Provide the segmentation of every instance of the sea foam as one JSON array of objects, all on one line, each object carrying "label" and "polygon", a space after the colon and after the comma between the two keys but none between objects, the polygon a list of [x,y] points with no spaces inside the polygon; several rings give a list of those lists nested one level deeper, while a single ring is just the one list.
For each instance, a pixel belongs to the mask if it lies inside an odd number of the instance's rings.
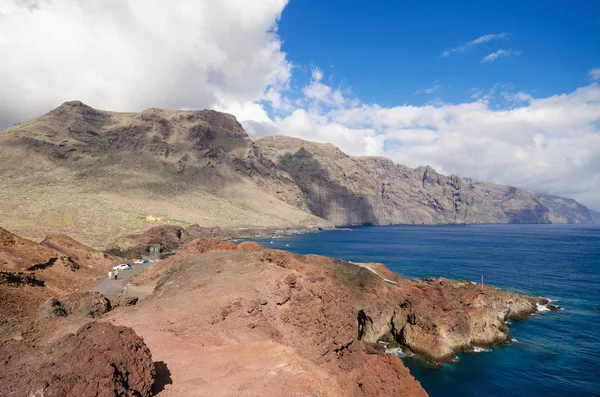
[{"label": "sea foam", "polygon": [[537,303],[536,304],[538,312],[549,311],[551,310],[549,309],[548,309],[547,305],[544,305]]},{"label": "sea foam", "polygon": [[396,347],[394,348],[390,348],[385,350],[385,354],[394,354],[402,358],[405,357],[414,357],[414,353],[408,352],[404,352],[402,348],[400,347]]},{"label": "sea foam", "polygon": [[477,353],[486,352],[490,352],[493,350],[489,348],[485,348],[474,346],[473,348],[473,352]]}]

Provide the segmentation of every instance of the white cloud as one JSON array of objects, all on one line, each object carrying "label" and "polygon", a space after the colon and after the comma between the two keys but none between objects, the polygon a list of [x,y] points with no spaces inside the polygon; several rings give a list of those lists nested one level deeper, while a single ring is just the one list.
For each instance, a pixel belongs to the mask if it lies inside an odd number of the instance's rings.
[{"label": "white cloud", "polygon": [[420,89],[414,92],[414,94],[432,94],[441,90],[442,86],[437,84],[433,86],[425,89]]},{"label": "white cloud", "polygon": [[[441,171],[573,197],[600,210],[600,86],[595,82],[572,92],[540,99],[505,85],[496,85],[490,89],[472,91],[473,101],[450,105],[437,100],[426,105],[385,107],[375,104],[364,104],[346,91],[326,83],[322,69],[313,68],[309,82],[297,93],[290,88],[292,68],[281,48],[281,41],[274,30],[287,0],[194,0],[126,0],[97,2],[36,0],[20,1],[0,0],[0,53],[4,55],[0,65],[0,126],[34,117],[69,99],[79,99],[93,106],[113,110],[141,110],[151,107],[186,108],[214,108],[234,113],[251,135],[282,134],[335,144],[351,155],[386,155],[398,162],[413,166],[429,164]],[[482,36],[446,53],[450,56],[489,41],[508,38],[507,33]],[[499,95],[513,102],[515,108],[500,110],[492,107],[490,98]],[[269,116],[263,105],[266,100],[277,111]],[[598,79],[597,69],[592,69],[589,78]]]},{"label": "white cloud", "polygon": [[245,0],[201,1],[175,0],[167,2],[160,0],[81,1],[73,0],[0,0],[0,52],[3,56],[0,68],[0,128],[41,114],[67,100],[79,99],[95,107],[116,110],[142,110],[149,107],[195,108],[239,106],[244,102],[251,103],[260,98],[283,107],[278,92],[285,88],[291,74],[291,66],[281,48],[281,43],[275,32],[279,18],[288,0],[263,0],[250,2]]},{"label": "white cloud", "polygon": [[311,71],[311,75],[313,80],[318,82],[322,80],[323,76],[323,71],[318,68],[313,68]]},{"label": "white cloud", "polygon": [[533,97],[529,94],[522,92],[513,93],[507,92],[502,92],[501,96],[509,101],[516,103],[529,102],[533,101]]},{"label": "white cloud", "polygon": [[[306,109],[298,109],[289,116],[251,127],[253,135],[283,134],[321,142],[333,143],[349,154],[360,155],[385,155],[399,163],[414,167],[428,164],[442,172],[525,188],[540,192],[558,194],[577,199],[593,208],[600,209],[600,117],[600,86],[595,83],[569,93],[536,99],[530,94],[512,91],[512,85],[497,84],[489,90],[483,99],[465,103],[410,106],[382,107],[376,104],[369,105],[346,101],[344,105],[324,110],[310,106]],[[497,96],[510,100],[517,107],[501,110],[493,109],[487,100]],[[476,93],[481,96],[484,90]]]},{"label": "white cloud", "polygon": [[510,37],[510,33],[499,33],[495,34],[489,34],[481,36],[471,41],[459,46],[449,50],[444,51],[441,56],[447,57],[454,53],[463,53],[472,48],[484,43],[494,40],[503,39],[507,39]]},{"label": "white cloud", "polygon": [[600,80],[600,68],[594,68],[589,71],[590,81],[595,81]]},{"label": "white cloud", "polygon": [[344,95],[340,89],[333,89],[329,86],[320,82],[323,78],[323,71],[317,68],[313,68],[311,71],[311,80],[310,84],[304,87],[302,91],[306,99],[314,101],[314,106],[323,105],[339,107],[343,105],[345,101]]},{"label": "white cloud", "polygon": [[513,55],[519,55],[523,52],[519,51],[514,51],[511,49],[507,50],[501,49],[499,50],[491,53],[487,55],[482,59],[481,63],[488,63],[493,62],[500,57],[507,57]]}]

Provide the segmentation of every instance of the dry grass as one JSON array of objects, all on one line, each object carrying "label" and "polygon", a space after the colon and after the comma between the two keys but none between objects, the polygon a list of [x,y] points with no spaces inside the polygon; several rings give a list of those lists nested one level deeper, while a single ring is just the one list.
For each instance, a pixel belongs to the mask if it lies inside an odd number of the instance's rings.
[{"label": "dry grass", "polygon": [[186,225],[195,223],[207,227],[277,227],[324,226],[328,223],[279,200],[257,186],[247,174],[234,163],[240,159],[253,160],[252,143],[233,116],[207,111],[172,111],[152,109],[140,114],[97,111],[78,102],[64,104],[43,116],[0,132],[0,226],[27,237],[41,239],[49,232],[67,234],[93,247],[102,248],[122,235],[140,232],[158,224]]},{"label": "dry grass", "polygon": [[315,222],[314,218],[268,195],[252,185],[233,185],[215,194],[206,191],[200,186],[174,180],[164,180],[159,176],[136,170],[123,170],[116,166],[99,171],[91,178],[81,178],[78,173],[66,168],[55,168],[51,170],[30,172],[23,175],[15,174],[0,178],[0,226],[21,235],[40,240],[48,233],[65,233],[84,243],[97,248],[104,248],[118,236],[143,231],[158,224],[174,224],[185,225],[197,223],[203,226],[242,227],[276,227],[300,225]]}]

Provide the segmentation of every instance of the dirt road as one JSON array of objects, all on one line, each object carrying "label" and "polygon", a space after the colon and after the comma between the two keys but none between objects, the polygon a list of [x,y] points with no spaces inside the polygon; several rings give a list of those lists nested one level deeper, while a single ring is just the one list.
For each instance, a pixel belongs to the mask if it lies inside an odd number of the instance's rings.
[{"label": "dirt road", "polygon": [[90,288],[90,291],[96,291],[101,293],[109,299],[115,299],[129,296],[128,291],[128,283],[134,275],[154,266],[158,262],[147,262],[149,263],[135,265],[129,270],[120,271],[117,280],[105,278],[105,279],[96,285]]}]

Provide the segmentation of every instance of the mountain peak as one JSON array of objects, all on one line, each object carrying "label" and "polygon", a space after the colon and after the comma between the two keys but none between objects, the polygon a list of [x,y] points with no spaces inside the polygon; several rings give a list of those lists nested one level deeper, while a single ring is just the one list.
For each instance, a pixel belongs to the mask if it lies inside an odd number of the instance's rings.
[{"label": "mountain peak", "polygon": [[58,107],[53,110],[66,110],[89,109],[93,109],[92,107],[78,100],[74,100],[70,101],[67,101],[63,103]]}]

